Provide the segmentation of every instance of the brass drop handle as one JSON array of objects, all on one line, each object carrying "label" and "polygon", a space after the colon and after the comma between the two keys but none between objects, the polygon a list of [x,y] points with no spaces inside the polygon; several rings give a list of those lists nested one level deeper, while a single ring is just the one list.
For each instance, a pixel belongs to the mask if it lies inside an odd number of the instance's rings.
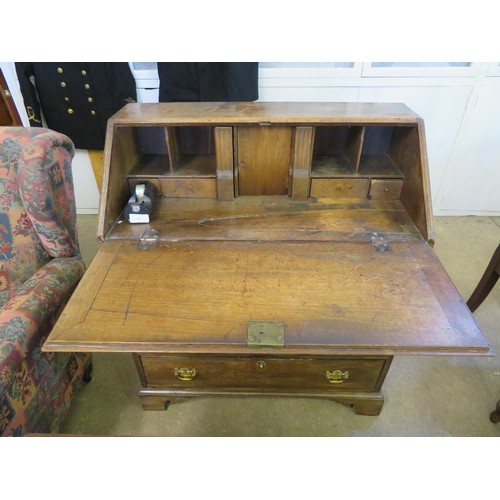
[{"label": "brass drop handle", "polygon": [[190,368],[185,367],[181,368],[175,368],[174,371],[175,376],[180,380],[185,381],[189,381],[193,380],[196,376],[197,372],[195,368]]},{"label": "brass drop handle", "polygon": [[349,378],[349,371],[343,372],[339,370],[337,370],[330,372],[331,371],[326,371],[326,376],[329,382],[333,384],[338,384],[342,383]]}]

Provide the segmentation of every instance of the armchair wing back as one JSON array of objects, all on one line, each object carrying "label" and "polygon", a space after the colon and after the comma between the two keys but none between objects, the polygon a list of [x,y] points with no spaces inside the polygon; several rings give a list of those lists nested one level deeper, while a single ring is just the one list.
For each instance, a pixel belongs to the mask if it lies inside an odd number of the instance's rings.
[{"label": "armchair wing back", "polygon": [[87,354],[45,353],[41,351],[44,341],[82,276],[85,269],[79,251],[76,224],[76,212],[71,166],[75,148],[70,139],[58,133],[44,128],[0,127],[0,435],[22,435],[26,433],[57,432],[69,411],[74,387],[91,366],[91,357]]}]

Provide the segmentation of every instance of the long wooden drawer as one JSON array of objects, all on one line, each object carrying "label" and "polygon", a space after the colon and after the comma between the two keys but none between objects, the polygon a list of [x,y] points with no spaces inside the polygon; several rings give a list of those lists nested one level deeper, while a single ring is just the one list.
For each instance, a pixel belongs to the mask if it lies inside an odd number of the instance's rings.
[{"label": "long wooden drawer", "polygon": [[353,359],[349,358],[296,358],[268,356],[254,357],[197,356],[140,355],[146,384],[149,388],[194,390],[207,389],[272,389],[278,391],[298,391],[305,390],[334,392],[343,391],[377,391],[382,382],[387,368],[388,358]]}]

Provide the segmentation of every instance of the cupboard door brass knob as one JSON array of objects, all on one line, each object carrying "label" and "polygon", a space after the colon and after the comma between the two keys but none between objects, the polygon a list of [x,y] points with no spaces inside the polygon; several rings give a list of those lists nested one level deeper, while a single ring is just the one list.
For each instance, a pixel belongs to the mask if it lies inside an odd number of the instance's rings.
[{"label": "cupboard door brass knob", "polygon": [[196,376],[197,372],[195,368],[190,368],[185,367],[181,368],[175,368],[174,371],[175,376],[180,380],[185,381],[189,381],[193,380]]},{"label": "cupboard door brass knob", "polygon": [[329,382],[333,384],[338,384],[342,383],[349,378],[349,371],[343,372],[339,370],[336,370],[331,372],[327,371],[326,372],[326,376]]}]

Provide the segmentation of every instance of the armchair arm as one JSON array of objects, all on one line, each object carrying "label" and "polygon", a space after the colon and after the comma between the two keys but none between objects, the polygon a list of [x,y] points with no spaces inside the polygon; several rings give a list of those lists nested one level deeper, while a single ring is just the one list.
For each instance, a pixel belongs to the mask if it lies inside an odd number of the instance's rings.
[{"label": "armchair arm", "polygon": [[80,257],[54,259],[41,268],[21,286],[4,306],[0,312],[0,382],[4,383],[4,368],[18,370],[21,364],[22,360],[33,355],[34,350],[39,352],[45,340],[84,273],[85,267]]},{"label": "armchair arm", "polygon": [[75,374],[78,367],[77,360],[69,367],[70,356],[60,356],[64,353],[44,353],[41,349],[46,338],[83,274],[85,266],[79,257],[64,259],[54,259],[40,269],[22,285],[0,311],[0,435],[19,435],[28,431],[46,431],[58,426],[67,411],[67,389],[64,384],[66,370],[73,370]]}]

